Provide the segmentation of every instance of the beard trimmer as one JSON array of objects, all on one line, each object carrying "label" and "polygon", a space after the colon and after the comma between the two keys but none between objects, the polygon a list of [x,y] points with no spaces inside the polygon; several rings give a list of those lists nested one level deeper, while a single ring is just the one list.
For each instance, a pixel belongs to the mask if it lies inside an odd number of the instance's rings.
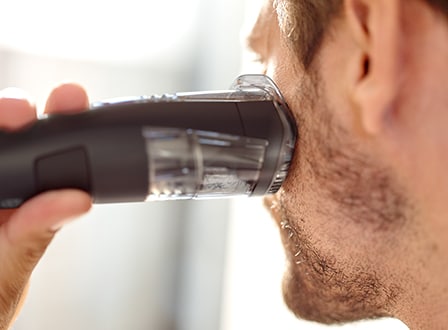
[{"label": "beard trimmer", "polygon": [[135,202],[149,200],[191,199],[240,196],[258,196],[277,192],[286,177],[294,150],[297,133],[296,124],[280,92],[271,79],[263,75],[245,75],[237,78],[229,90],[208,92],[185,93],[157,96],[116,99],[94,103],[89,111],[73,114],[56,114],[41,119],[18,131],[0,133],[0,208],[16,208],[30,198],[44,191],[67,188],[81,189],[89,193],[95,203]]}]

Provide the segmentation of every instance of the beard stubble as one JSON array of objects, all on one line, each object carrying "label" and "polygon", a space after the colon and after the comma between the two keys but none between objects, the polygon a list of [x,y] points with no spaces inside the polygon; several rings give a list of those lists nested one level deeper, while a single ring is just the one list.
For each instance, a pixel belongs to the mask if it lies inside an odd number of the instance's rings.
[{"label": "beard stubble", "polygon": [[[392,281],[384,280],[389,276],[374,264],[369,264],[355,256],[349,264],[340,260],[350,258],[350,256],[341,257],[340,252],[321,248],[320,239],[310,225],[316,215],[351,226],[363,227],[368,231],[379,233],[389,233],[397,230],[406,224],[409,205],[407,198],[394,179],[393,173],[370,156],[354,138],[338,124],[331,111],[331,107],[325,99],[320,78],[316,74],[310,78],[304,78],[297,93],[300,107],[294,114],[299,125],[299,139],[297,143],[297,150],[288,179],[272,208],[273,214],[279,224],[288,260],[288,270],[284,276],[283,287],[284,298],[287,305],[298,317],[327,324],[342,323],[371,318],[390,316],[401,290],[400,286]],[[338,232],[333,233],[337,240]]]}]

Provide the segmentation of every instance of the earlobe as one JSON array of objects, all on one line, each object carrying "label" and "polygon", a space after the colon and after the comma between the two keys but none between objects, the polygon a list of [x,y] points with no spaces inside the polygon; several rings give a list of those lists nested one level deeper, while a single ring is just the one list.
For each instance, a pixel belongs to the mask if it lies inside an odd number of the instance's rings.
[{"label": "earlobe", "polygon": [[351,101],[357,111],[363,128],[367,134],[375,135],[381,132],[391,115],[400,89],[403,47],[400,39],[402,29],[400,17],[400,10],[401,0],[345,0],[344,9],[349,31],[356,45],[356,73],[352,78],[350,94]]}]

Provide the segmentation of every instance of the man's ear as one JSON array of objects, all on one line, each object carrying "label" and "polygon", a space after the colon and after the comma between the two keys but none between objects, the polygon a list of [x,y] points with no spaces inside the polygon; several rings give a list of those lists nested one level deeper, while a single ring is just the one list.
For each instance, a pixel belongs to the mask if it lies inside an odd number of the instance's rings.
[{"label": "man's ear", "polygon": [[357,116],[361,121],[363,128],[367,134],[379,134],[393,114],[402,79],[403,51],[403,41],[401,13],[402,0],[344,0],[344,6],[345,16],[347,20],[349,32],[355,41],[357,51],[356,60],[356,73],[352,78],[350,93],[351,100],[358,112]]}]

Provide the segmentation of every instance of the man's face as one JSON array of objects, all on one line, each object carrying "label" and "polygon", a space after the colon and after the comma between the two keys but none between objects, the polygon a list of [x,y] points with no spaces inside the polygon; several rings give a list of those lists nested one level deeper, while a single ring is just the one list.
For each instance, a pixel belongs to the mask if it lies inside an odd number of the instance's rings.
[{"label": "man's face", "polygon": [[259,55],[265,66],[265,72],[274,79],[282,91],[296,119],[299,131],[297,149],[289,176],[280,193],[266,201],[280,228],[289,266],[284,278],[284,295],[286,303],[295,314],[303,318],[326,323],[343,322],[379,316],[388,316],[402,289],[394,277],[397,270],[388,267],[396,256],[394,249],[400,239],[398,233],[404,230],[411,213],[408,199],[394,180],[395,173],[378,160],[376,148],[353,132],[353,118],[337,91],[339,82],[337,66],[344,54],[338,51],[346,41],[343,37],[339,37],[337,28],[331,40],[325,40],[312,69],[304,71],[279,28],[277,15],[270,1],[262,11],[249,39],[251,48]]}]

